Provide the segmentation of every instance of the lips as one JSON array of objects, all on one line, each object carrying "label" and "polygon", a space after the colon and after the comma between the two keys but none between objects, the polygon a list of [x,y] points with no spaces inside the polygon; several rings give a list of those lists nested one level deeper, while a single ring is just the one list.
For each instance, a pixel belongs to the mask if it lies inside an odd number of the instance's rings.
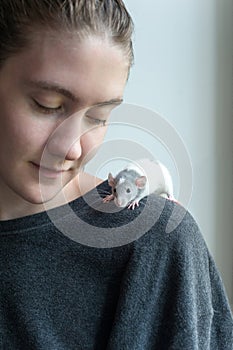
[{"label": "lips", "polygon": [[31,163],[37,171],[39,171],[40,176],[47,177],[45,178],[50,178],[54,179],[59,177],[63,173],[69,170],[57,169],[52,169],[45,167],[39,165],[35,163]]}]

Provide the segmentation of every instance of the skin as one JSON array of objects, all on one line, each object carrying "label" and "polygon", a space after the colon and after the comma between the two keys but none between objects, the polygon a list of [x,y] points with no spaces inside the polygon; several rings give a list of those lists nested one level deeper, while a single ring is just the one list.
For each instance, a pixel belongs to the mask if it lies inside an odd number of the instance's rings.
[{"label": "skin", "polygon": [[74,36],[66,34],[58,36],[41,33],[35,34],[33,45],[21,52],[7,59],[0,71],[0,150],[0,220],[6,220],[36,213],[44,210],[44,201],[47,209],[63,204],[65,200],[70,201],[86,192],[101,181],[83,173],[82,167],[96,152],[103,139],[107,129],[106,123],[112,110],[121,102],[128,75],[128,66],[127,61],[120,47],[115,46],[105,38],[89,37],[80,41]]}]

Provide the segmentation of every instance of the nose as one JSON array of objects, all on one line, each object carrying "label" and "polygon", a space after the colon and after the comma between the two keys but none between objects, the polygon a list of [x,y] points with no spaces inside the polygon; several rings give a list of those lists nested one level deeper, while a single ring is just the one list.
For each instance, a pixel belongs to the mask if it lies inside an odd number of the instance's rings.
[{"label": "nose", "polygon": [[81,157],[82,153],[81,139],[79,137],[71,146],[68,150],[65,156],[64,155],[65,160],[68,160],[73,161],[79,159]]},{"label": "nose", "polygon": [[80,158],[82,154],[82,142],[81,144],[82,130],[81,119],[79,115],[75,114],[77,115],[71,116],[61,123],[56,129],[50,137],[47,144],[47,151],[51,154],[63,159],[72,161],[76,160]]}]

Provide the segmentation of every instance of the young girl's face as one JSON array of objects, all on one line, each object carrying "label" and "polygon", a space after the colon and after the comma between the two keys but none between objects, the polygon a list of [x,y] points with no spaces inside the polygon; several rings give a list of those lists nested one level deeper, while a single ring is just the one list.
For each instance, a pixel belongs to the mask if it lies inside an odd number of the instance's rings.
[{"label": "young girl's face", "polygon": [[[47,187],[47,200],[55,195],[62,178],[63,186],[72,183],[82,163],[102,141],[106,131],[105,123],[108,119],[111,111],[121,101],[128,74],[128,63],[121,49],[102,39],[95,37],[90,37],[81,41],[71,36],[55,37],[51,35],[46,37],[42,33],[36,37],[32,46],[18,54],[7,59],[0,71],[0,191],[1,195],[0,208],[12,199],[22,199],[34,204],[41,204],[41,198],[39,182],[39,172],[41,185]],[[42,164],[40,159],[46,149],[44,160]]]}]

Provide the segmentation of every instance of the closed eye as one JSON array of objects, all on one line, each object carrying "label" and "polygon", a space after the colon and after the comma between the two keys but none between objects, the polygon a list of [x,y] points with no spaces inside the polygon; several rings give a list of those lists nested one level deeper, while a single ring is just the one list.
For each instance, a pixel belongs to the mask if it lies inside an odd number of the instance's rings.
[{"label": "closed eye", "polygon": [[51,107],[45,106],[39,103],[37,100],[33,99],[34,104],[37,109],[41,112],[45,114],[52,114],[54,113],[63,111],[63,107],[61,106],[55,107]]},{"label": "closed eye", "polygon": [[86,117],[89,123],[93,124],[94,125],[100,125],[105,126],[106,124],[106,120],[104,120],[96,118],[91,117],[87,115],[86,116]]}]

